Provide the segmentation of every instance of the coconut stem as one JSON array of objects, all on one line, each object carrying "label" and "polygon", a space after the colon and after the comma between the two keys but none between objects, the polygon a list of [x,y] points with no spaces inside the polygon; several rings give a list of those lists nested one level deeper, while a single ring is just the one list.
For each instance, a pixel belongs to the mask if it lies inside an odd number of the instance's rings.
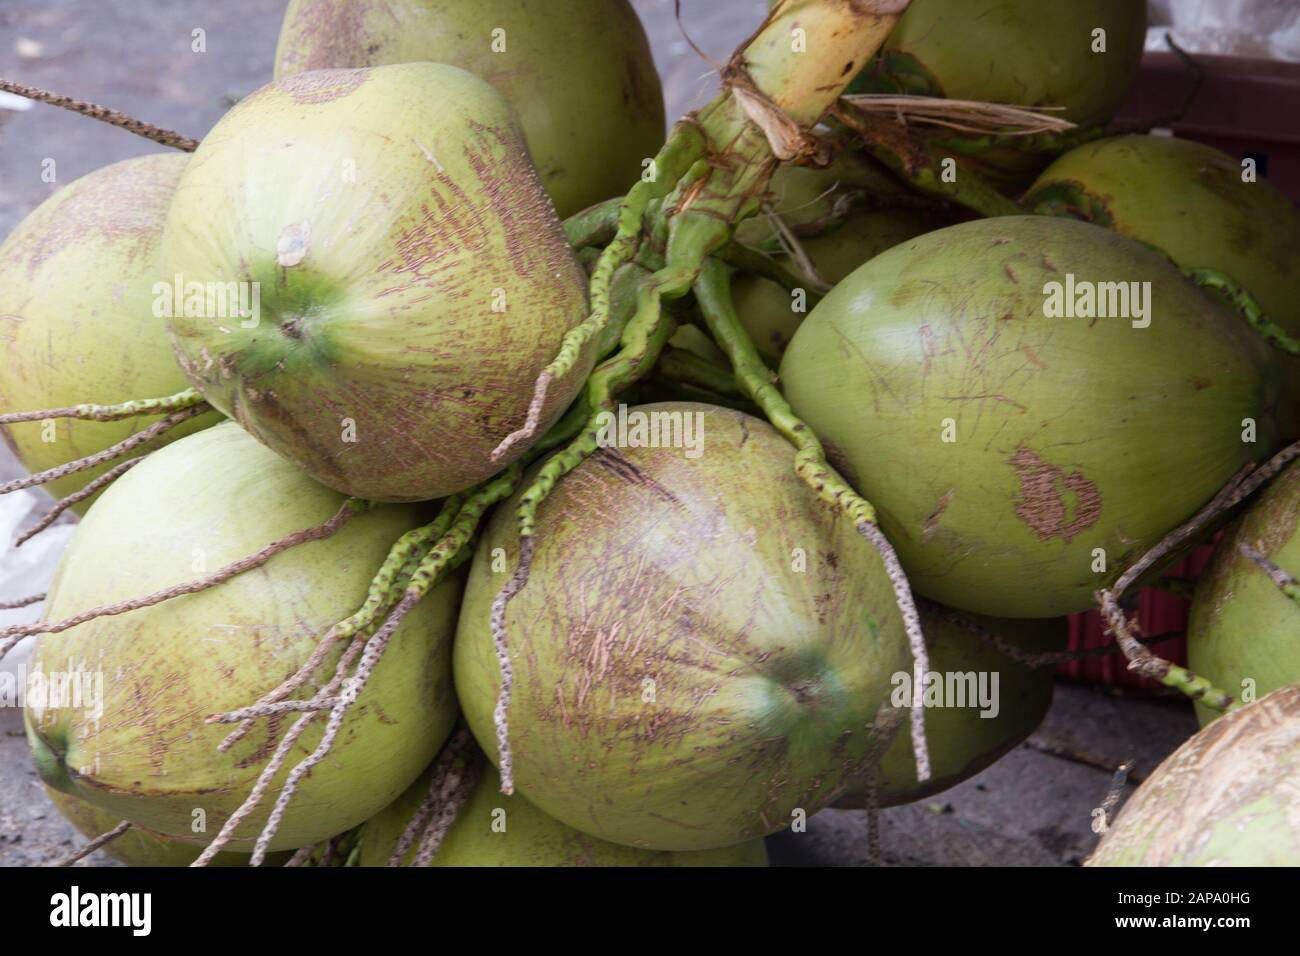
[{"label": "coconut stem", "polygon": [[605,247],[617,237],[620,218],[620,212],[625,201],[621,198],[614,198],[594,205],[571,216],[563,224],[566,238],[571,246],[576,252],[594,246]]},{"label": "coconut stem", "polygon": [[53,867],[69,867],[115,840],[126,833],[134,825],[127,821],[123,821],[113,829],[97,837],[89,842],[72,854],[52,864]]},{"label": "coconut stem", "polygon": [[745,396],[736,384],[734,374],[729,370],[687,350],[666,345],[655,367],[656,377],[695,386],[721,396],[736,398]]},{"label": "coconut stem", "polygon": [[590,282],[591,314],[565,336],[556,358],[539,375],[524,426],[507,436],[491,454],[497,462],[515,445],[535,438],[550,383],[570,373],[590,340],[599,335],[609,318],[610,285],[615,271],[634,257],[650,204],[689,184],[681,202],[664,206],[660,216],[668,221],[692,213],[709,224],[707,229],[697,222],[692,241],[696,261],[726,242],[735,224],[756,212],[778,160],[822,162],[830,157],[811,131],[867,60],[877,51],[910,0],[782,0],[721,71],[723,90],[706,108],[677,122],[649,171],[651,175],[634,185],[620,206],[616,233],[597,263]]},{"label": "coconut stem", "polygon": [[636,294],[636,312],[625,328],[620,350],[599,366],[589,379],[585,391],[585,401],[590,413],[582,432],[563,449],[547,461],[521,498],[517,512],[521,537],[532,537],[536,532],[536,510],[549,494],[557,482],[598,449],[603,416],[613,410],[614,400],[619,391],[646,375],[654,366],[663,348],[675,329],[675,322],[664,312],[662,300],[667,297],[679,297],[690,289],[694,277],[693,264],[670,264],[644,281]]},{"label": "coconut stem", "polygon": [[1278,474],[1292,461],[1300,457],[1300,440],[1278,452],[1262,466],[1246,465],[1225,485],[1201,511],[1172,532],[1129,567],[1109,590],[1117,596],[1122,596],[1143,575],[1153,566],[1200,532],[1216,518],[1239,504]]},{"label": "coconut stem", "polygon": [[924,725],[923,693],[929,668],[925,642],[909,583],[892,546],[878,526],[875,510],[827,462],[823,446],[813,431],[798,417],[775,385],[773,372],[766,367],[736,314],[730,291],[730,276],[724,264],[712,259],[705,264],[695,285],[696,298],[714,339],[730,361],[741,389],[761,408],[774,427],[796,447],[795,471],[825,502],[848,517],[857,531],[877,549],[892,585],[912,653],[914,666],[911,723],[913,750],[919,782],[930,778],[930,763]]},{"label": "coconut stem", "polygon": [[97,453],[18,479],[0,485],[0,495],[40,485],[90,469],[121,457],[133,449],[149,442],[186,421],[208,411],[209,407],[205,403],[175,412],[145,429]]},{"label": "coconut stem", "polygon": [[1025,211],[1018,203],[1002,195],[974,171],[964,169],[949,182],[943,175],[941,160],[917,133],[899,124],[865,114],[848,104],[840,104],[832,112],[835,118],[860,136],[870,154],[887,166],[923,194],[951,201],[985,217],[1024,215]]},{"label": "coconut stem", "polygon": [[[717,252],[716,258],[741,271],[761,276],[774,282],[788,292],[803,290],[807,292],[809,308],[814,307],[831,287],[817,273],[805,252],[799,265],[806,271],[800,275],[788,269],[772,255],[732,242]],[[796,248],[802,253],[802,248],[793,234],[782,234],[782,242],[797,244],[791,246],[792,253]],[[771,218],[774,228],[781,230],[790,230],[780,217],[773,214]]]},{"label": "coconut stem", "polygon": [[102,422],[115,421],[138,416],[168,413],[194,407],[204,402],[203,395],[191,388],[175,394],[159,398],[135,400],[110,405],[84,404],[67,407],[0,415],[0,425],[5,425],[61,418],[69,418]]},{"label": "coconut stem", "polygon": [[[653,162],[653,176],[635,184],[620,204],[616,234],[600,256],[590,282],[591,312],[586,320],[566,333],[556,358],[540,373],[524,426],[506,437],[492,453],[492,461],[498,461],[516,444],[529,441],[536,435],[547,392],[552,381],[564,378],[576,365],[588,342],[600,335],[610,318],[611,288],[614,273],[633,258],[649,204],[653,199],[666,197],[693,168],[703,153],[704,145],[699,129],[694,123],[682,122],[675,126],[663,148]],[[697,175],[703,175],[704,169],[696,169]]]},{"label": "coconut stem", "polygon": [[1266,317],[1261,306],[1247,289],[1225,274],[1217,270],[1205,268],[1184,271],[1187,278],[1200,287],[1220,293],[1232,303],[1247,323],[1265,338],[1272,345],[1289,356],[1300,356],[1300,340],[1289,335],[1284,328]]},{"label": "coconut stem", "polygon": [[533,554],[537,510],[561,478],[598,450],[603,416],[612,410],[616,393],[651,371],[677,324],[663,310],[663,298],[682,295],[690,289],[694,272],[691,264],[669,265],[643,280],[635,297],[635,313],[624,329],[620,350],[596,369],[589,379],[582,400],[587,416],[578,435],[544,464],[521,498],[516,511],[520,537],[520,560],[511,577],[494,598],[491,614],[492,635],[501,675],[494,717],[502,793],[513,793],[513,761],[509,738],[508,714],[513,690],[513,671],[509,657],[506,615],[509,603],[527,584]]},{"label": "coconut stem", "polygon": [[354,516],[373,505],[358,499],[347,499],[335,514],[323,524],[290,534],[270,544],[258,552],[227,565],[209,576],[169,587],[146,596],[99,606],[60,621],[11,626],[0,630],[0,658],[4,657],[22,638],[36,634],[52,634],[61,632],[98,618],[117,615],[159,604],[178,596],[197,593],[216,586],[246,571],[262,566],[275,556],[298,545],[330,537]]},{"label": "coconut stem", "polygon": [[1300,606],[1300,582],[1291,574],[1264,555],[1258,548],[1263,546],[1257,542],[1256,547],[1244,542],[1238,546],[1239,552],[1261,569],[1281,592]]},{"label": "coconut stem", "polygon": [[0,90],[77,113],[125,130],[159,144],[190,153],[197,149],[199,142],[178,133],[143,122],[118,111],[89,102],[11,81],[0,79]]},{"label": "coconut stem", "polygon": [[15,548],[20,547],[26,542],[50,526],[69,508],[95,494],[146,458],[147,454],[123,462],[98,477],[76,492],[60,500],[34,525],[16,537],[14,543]]}]

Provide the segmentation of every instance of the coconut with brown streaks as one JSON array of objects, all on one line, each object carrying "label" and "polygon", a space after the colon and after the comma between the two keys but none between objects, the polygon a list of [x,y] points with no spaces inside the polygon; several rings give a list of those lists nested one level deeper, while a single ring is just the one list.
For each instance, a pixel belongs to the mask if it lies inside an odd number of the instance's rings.
[{"label": "coconut with brown streaks", "polygon": [[[525,420],[534,382],[568,330],[587,316],[586,278],[538,181],[510,108],[490,86],[456,67],[422,63],[298,74],[268,85],[239,103],[206,137],[180,182],[163,237],[164,275],[176,283],[238,283],[259,295],[257,315],[213,315],[178,303],[167,325],[185,374],[212,404],[319,481],[344,493],[382,502],[434,499],[474,485],[510,463],[488,459],[494,447]],[[565,409],[591,366],[586,354],[569,375],[552,385],[541,419],[545,427]]]},{"label": "coconut with brown streaks", "polygon": [[876,508],[917,593],[959,609],[1000,617],[1048,617],[1085,609],[1124,567],[1197,511],[1243,466],[1271,454],[1282,368],[1275,352],[1225,301],[1190,284],[1174,265],[1142,244],[1094,225],[1037,216],[984,219],[939,230],[894,246],[848,276],[810,313],[793,337],[780,369],[784,391],[796,413],[825,440],[832,461]]},{"label": "coconut with brown streaks", "polygon": [[[884,748],[877,720],[895,725],[907,713],[890,702],[893,674],[911,671],[911,657],[900,614],[878,553],[793,472],[791,447],[770,425],[742,413],[707,405],[664,403],[631,409],[631,424],[639,414],[690,416],[704,438],[697,457],[691,447],[605,447],[564,478],[540,508],[530,580],[509,605],[506,626],[514,674],[509,723],[516,786],[529,801],[571,827],[605,840],[657,850],[697,850],[735,844],[785,828],[829,805]],[[489,626],[491,603],[519,555],[514,508],[498,509],[478,549],[468,583],[454,651],[456,690],[474,736],[495,761],[493,714],[500,675]]]},{"label": "coconut with brown streaks", "polygon": [[[13,230],[0,249],[0,413],[66,407],[93,400],[106,404],[178,393],[188,385],[173,357],[161,321],[153,311],[154,285],[160,273],[159,248],[167,210],[189,158],[179,152],[134,158],[104,167],[76,180],[45,201]],[[29,470],[37,473],[101,451],[154,423],[154,418],[131,418],[108,422],[63,419],[0,426],[0,435]],[[48,489],[58,497],[74,493],[113,466],[112,462],[49,482]],[[220,416],[209,413],[172,429],[156,446],[217,422]],[[83,514],[96,495],[72,507]]]},{"label": "coconut with brown streaks", "polygon": [[503,94],[517,114],[543,184],[565,217],[599,201],[623,194],[642,173],[642,162],[654,156],[663,142],[665,113],[662,91],[642,25],[628,0],[303,0],[292,0],[286,12],[276,53],[276,78],[311,70],[364,67],[419,61],[446,63],[471,71]]}]

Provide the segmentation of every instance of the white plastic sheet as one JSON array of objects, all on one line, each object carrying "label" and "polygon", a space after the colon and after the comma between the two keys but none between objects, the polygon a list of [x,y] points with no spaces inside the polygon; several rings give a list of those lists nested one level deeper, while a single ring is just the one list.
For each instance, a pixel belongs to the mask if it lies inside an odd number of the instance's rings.
[{"label": "white plastic sheet", "polygon": [[1165,50],[1165,34],[1171,31],[1176,42],[1189,52],[1267,59],[1300,61],[1300,0],[1151,0],[1147,49]]}]

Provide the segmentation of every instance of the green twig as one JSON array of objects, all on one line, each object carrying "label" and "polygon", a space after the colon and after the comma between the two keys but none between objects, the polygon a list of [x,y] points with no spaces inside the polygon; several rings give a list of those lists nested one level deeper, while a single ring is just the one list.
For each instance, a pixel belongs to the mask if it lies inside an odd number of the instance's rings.
[{"label": "green twig", "polygon": [[875,510],[827,462],[822,444],[810,427],[798,417],[773,382],[775,377],[765,365],[737,316],[731,297],[729,270],[715,259],[705,263],[695,284],[695,295],[713,337],[734,368],[738,385],[763,410],[771,424],[795,446],[795,471],[823,501],[847,516],[857,531],[877,549],[890,580],[912,652],[914,664],[913,705],[911,715],[912,740],[918,780],[924,782],[930,778],[928,745],[925,733],[922,692],[929,669],[928,655],[910,586],[895,551],[878,527]]},{"label": "green twig", "polygon": [[951,201],[985,217],[1023,215],[1026,211],[1012,200],[1001,194],[974,171],[963,169],[949,181],[944,175],[940,157],[934,155],[925,142],[911,130],[899,124],[879,119],[841,105],[832,111],[836,119],[860,135],[869,153],[922,193]]}]

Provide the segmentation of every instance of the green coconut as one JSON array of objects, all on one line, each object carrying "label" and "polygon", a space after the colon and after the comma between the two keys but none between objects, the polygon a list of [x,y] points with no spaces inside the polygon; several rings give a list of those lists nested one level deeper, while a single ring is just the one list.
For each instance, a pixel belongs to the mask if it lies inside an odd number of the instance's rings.
[{"label": "green coconut", "polygon": [[[1210,268],[1226,274],[1254,294],[1266,315],[1300,338],[1300,212],[1282,192],[1265,179],[1245,182],[1241,162],[1215,149],[1193,141],[1160,136],[1134,135],[1103,140],[1077,148],[1056,160],[1032,185],[1024,204],[1037,213],[1072,216],[1099,224],[1160,248],[1185,269]],[[1290,384],[1287,410],[1292,421],[1300,419],[1300,359],[1286,362]]]},{"label": "green coconut", "polygon": [[1282,688],[1204,728],[1168,757],[1129,799],[1085,866],[1163,867],[1178,866],[1300,866],[1300,708],[1300,686]]},{"label": "green coconut", "polygon": [[744,220],[735,227],[735,240],[746,246],[770,252],[782,251],[779,230],[770,215],[778,215],[785,224],[797,233],[822,224],[837,214],[866,202],[880,203],[890,197],[907,197],[907,190],[891,172],[871,158],[853,150],[851,143],[831,144],[840,151],[826,167],[780,164],[768,185],[763,214]]},{"label": "green coconut", "polygon": [[[1300,605],[1275,585],[1266,572],[1238,549],[1246,544],[1291,575],[1300,577],[1300,462],[1285,470],[1222,538],[1211,565],[1197,587],[1188,625],[1188,655],[1190,668],[1229,694],[1257,697],[1287,685],[1300,683]],[[1197,704],[1197,715],[1203,725],[1220,716],[1215,710]]]},{"label": "green coconut", "polygon": [[[1038,727],[1052,704],[1053,667],[1030,667],[1004,654],[992,642],[962,626],[946,609],[922,602],[919,609],[936,690],[924,715],[933,776],[924,783],[917,782],[909,724],[903,723],[876,771],[877,802],[880,807],[899,805],[932,796],[975,776],[1025,740]],[[961,615],[974,626],[1026,653],[1037,654],[1064,650],[1069,637],[1066,618],[1039,620],[998,619]],[[836,803],[839,808],[862,808],[868,805],[865,791],[855,790]],[[987,698],[980,699],[981,679]]]},{"label": "green coconut", "polygon": [[[876,162],[858,153],[844,151],[826,168],[782,165],[772,178],[764,214],[744,221],[736,228],[736,240],[746,246],[773,256],[783,266],[799,276],[801,267],[785,252],[787,247],[774,217],[778,217],[796,237],[822,280],[833,286],[864,262],[895,244],[945,224],[938,214],[909,207],[903,198],[898,207],[874,206],[906,192],[895,177]],[[808,290],[799,299],[772,280],[753,274],[740,274],[733,280],[732,293],[738,316],[764,360],[775,368],[793,333],[806,315]]]},{"label": "green coconut", "polygon": [[546,0],[545,4],[528,0],[291,0],[286,13],[276,55],[276,79],[308,70],[365,67],[419,61],[451,64],[473,72],[499,90],[518,114],[534,163],[562,218],[604,199],[624,194],[642,173],[644,161],[655,156],[664,139],[665,115],[663,96],[646,35],[632,5],[624,0]]},{"label": "green coconut", "polygon": [[[884,44],[874,63],[855,82],[850,93],[899,93],[1035,107],[1055,107],[1053,114],[1087,129],[1104,125],[1116,115],[1137,75],[1147,29],[1147,5],[1139,0],[1072,0],[1045,10],[1041,0],[913,0]],[[1007,190],[1023,188],[1048,161],[1045,156],[1004,149],[958,158],[960,164],[982,173]],[[1098,30],[1104,31],[1105,52],[1098,52]]]},{"label": "green coconut", "polygon": [[[189,157],[173,153],[129,159],[92,172],[51,196],[18,225],[0,248],[0,411],[9,412],[59,408],[90,402],[105,404],[174,394],[188,387],[153,308],[155,282],[160,279],[159,246],[166,212]],[[105,422],[63,419],[0,426],[0,433],[22,464],[35,473],[97,453],[157,421],[152,417]],[[59,497],[75,493],[116,463],[111,463],[50,482],[45,487]],[[220,417],[210,413],[184,423],[157,440],[161,444],[215,423]],[[73,506],[82,514],[94,497]]]},{"label": "green coconut", "polygon": [[[226,754],[216,749],[233,727],[206,723],[207,716],[251,705],[299,669],[329,627],[361,607],[372,578],[395,540],[423,519],[411,506],[381,506],[354,517],[329,538],[300,544],[213,588],[39,638],[31,669],[51,677],[79,675],[80,696],[69,691],[28,703],[27,730],[38,772],[48,785],[160,835],[203,846],[245,798],[287,724],[262,721]],[[46,618],[54,622],[108,603],[138,597],[202,577],[293,532],[320,525],[337,511],[344,499],[308,478],[228,422],[183,439],[156,453],[112,485],[82,521],[59,565],[46,605]],[[288,808],[271,849],[297,848],[333,836],[366,820],[396,798],[426,767],[446,737],[457,713],[450,681],[450,644],[460,587],[453,578],[436,589],[404,620],[344,723],[329,757],[313,769]],[[273,797],[248,816],[229,849],[248,851],[267,818]],[[274,795],[292,767],[319,744],[323,720],[304,733],[271,788]],[[340,646],[302,691],[313,693],[333,672]]]},{"label": "green coconut", "polygon": [[[1042,217],[1009,217],[965,223],[913,239],[876,257],[838,285],[805,319],[781,362],[781,378],[792,408],[825,440],[831,460],[876,508],[917,592],[954,608],[1000,617],[1050,617],[1087,608],[1130,562],[1195,513],[1241,467],[1271,452],[1280,368],[1273,351],[1222,298],[1192,286],[1169,261],[1135,241],[1090,224]],[[1068,300],[1075,317],[1048,315]],[[1085,289],[1097,294],[1089,319]],[[1131,293],[1127,308],[1118,296],[1119,284]]]},{"label": "green coconut", "polygon": [[[801,241],[803,248],[821,279],[832,287],[876,255],[902,242],[939,227],[942,223],[932,214],[912,209],[859,210],[830,233]],[[790,340],[806,316],[806,295],[799,299],[772,280],[753,274],[736,277],[732,286],[732,295],[738,317],[764,360],[774,368],[778,365]],[[782,265],[799,272],[788,256],[781,256]]]},{"label": "green coconut", "polygon": [[[258,317],[212,316],[185,292],[167,325],[186,375],[211,403],[320,482],[342,492],[381,502],[439,498],[484,480],[528,449],[524,441],[495,463],[490,452],[526,421],[536,379],[558,350],[564,334],[587,316],[586,278],[536,177],[508,103],[489,85],[456,67],[424,63],[296,74],[264,87],[236,105],[205,138],[182,177],[163,235],[165,273],[189,283],[247,283],[261,292]],[[552,382],[541,410],[539,434],[568,406],[591,367],[590,346],[567,376]]]},{"label": "green coconut", "polygon": [[[514,675],[509,724],[516,787],[541,810],[578,830],[611,842],[658,850],[699,850],[733,845],[775,832],[831,803],[866,765],[879,738],[873,723],[890,704],[892,674],[912,668],[907,639],[880,557],[839,512],[825,504],[793,472],[791,446],[769,425],[742,413],[707,405],[663,403],[629,410],[626,442],[605,446],[560,482],[540,508],[530,580],[507,607],[506,630]],[[514,500],[494,514],[472,565],[454,651],[455,684],[469,727],[495,764],[497,758],[493,717],[500,677],[489,621],[491,605],[518,557]],[[704,443],[665,441],[667,417],[690,423]],[[637,421],[661,428],[660,447],[645,447],[651,436],[631,431]]]},{"label": "green coconut", "polygon": [[[494,768],[487,766],[465,805],[460,809],[430,865],[437,867],[696,867],[767,866],[767,855],[762,839],[714,850],[669,852],[640,849],[591,837],[554,819],[517,794],[508,797],[500,792],[500,779]],[[405,830],[426,796],[433,776],[428,772],[394,803],[360,828],[358,866],[386,866]],[[404,858],[404,865],[411,865],[418,849],[414,845]]]},{"label": "green coconut", "polygon": [[[199,847],[157,835],[139,827],[133,826],[102,849],[115,860],[133,867],[188,867],[195,861],[202,851]],[[116,828],[123,820],[84,801],[46,786],[45,793],[57,809],[76,830],[88,839],[94,839]],[[248,866],[250,858],[249,854],[221,851],[207,865],[217,867],[233,867]],[[267,856],[267,864],[275,866],[287,861],[291,854],[285,851]]]}]

